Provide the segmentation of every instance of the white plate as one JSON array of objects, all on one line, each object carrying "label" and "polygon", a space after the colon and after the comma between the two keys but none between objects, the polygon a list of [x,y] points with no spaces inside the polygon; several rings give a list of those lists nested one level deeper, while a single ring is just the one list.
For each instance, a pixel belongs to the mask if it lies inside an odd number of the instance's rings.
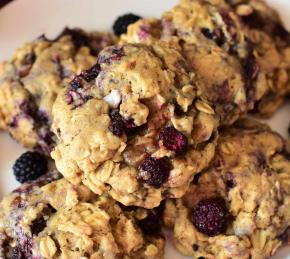
[{"label": "white plate", "polygon": [[[29,41],[44,33],[49,36],[53,37],[66,26],[79,27],[89,30],[108,30],[117,16],[124,13],[133,12],[141,15],[145,17],[155,17],[171,7],[178,1],[176,0],[108,0],[103,1],[99,0],[17,0],[0,10],[0,61],[9,58],[14,52],[17,47],[21,46],[24,42]],[[25,150],[10,139],[6,133],[0,133],[0,198],[19,185],[14,179],[11,168],[15,159]],[[287,129],[290,119],[289,113],[290,109],[290,105],[288,102],[268,123],[283,136],[287,137]],[[279,10],[286,25],[290,30],[290,4],[289,0],[269,0],[270,3]],[[178,259],[187,258],[178,254],[173,248],[169,243],[166,250],[166,259]],[[290,248],[284,248],[273,258],[277,259],[290,259]]]}]

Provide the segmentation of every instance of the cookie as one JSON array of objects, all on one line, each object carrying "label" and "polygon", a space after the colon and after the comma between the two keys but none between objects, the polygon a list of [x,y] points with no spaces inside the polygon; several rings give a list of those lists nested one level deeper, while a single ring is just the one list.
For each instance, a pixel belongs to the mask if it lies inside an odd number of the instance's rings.
[{"label": "cookie", "polygon": [[286,142],[276,133],[270,130],[267,126],[252,120],[243,120],[222,132],[219,139],[215,158],[209,169],[196,177],[188,191],[182,199],[168,200],[165,207],[164,220],[165,224],[174,230],[174,243],[178,250],[184,254],[199,258],[269,258],[288,238],[287,233],[290,223],[290,152]]},{"label": "cookie", "polygon": [[82,182],[97,194],[108,193],[116,200],[126,205],[133,205],[148,208],[157,207],[161,201],[167,197],[177,198],[183,195],[194,175],[206,167],[213,157],[217,134],[217,121],[214,111],[206,101],[204,101],[198,90],[198,80],[193,73],[188,72],[187,63],[177,50],[161,44],[147,46],[140,44],[125,44],[107,48],[100,53],[96,64],[90,69],[83,72],[72,80],[70,84],[59,96],[53,108],[53,132],[58,136],[58,143],[51,154],[56,163],[57,167],[67,180],[75,184]]},{"label": "cookie", "polygon": [[[141,42],[149,44],[160,39],[179,49],[197,74],[205,81],[201,86],[203,93],[212,104],[221,119],[221,124],[226,125],[231,124],[251,110],[261,115],[271,115],[282,104],[289,89],[288,71],[289,61],[289,42],[270,34],[261,29],[255,30],[246,24],[241,17],[242,10],[251,8],[261,10],[257,5],[267,6],[259,1],[250,1],[255,7],[250,7],[245,4],[228,4],[221,0],[213,1],[199,1],[181,0],[178,5],[163,15],[161,19],[143,19],[134,24],[129,26],[127,34],[122,35],[121,42]],[[276,25],[284,32],[286,40],[288,34],[276,14]]]},{"label": "cookie", "polygon": [[66,29],[59,37],[54,40],[49,40],[43,36],[25,45],[21,48],[17,50],[13,58],[9,61],[3,62],[0,66],[0,128],[8,131],[13,138],[29,149],[36,149],[48,155],[55,142],[55,135],[50,131],[51,121],[51,114],[52,106],[59,91],[64,87],[65,83],[76,73],[91,66],[95,60],[95,55],[104,47],[113,44],[115,40],[114,37],[107,33],[100,33],[96,32],[88,34],[80,30],[74,30]]},{"label": "cookie", "polygon": [[[39,181],[24,185],[4,198],[0,204],[0,258],[8,258],[78,258],[163,258],[164,250],[164,239],[158,230],[151,228],[152,232],[144,232],[142,227],[150,223],[153,213],[143,210],[122,208],[118,203],[106,196],[96,196],[84,186],[74,186],[64,179],[60,179],[47,184],[41,183]],[[153,218],[158,221],[158,217]]]},{"label": "cookie", "polygon": [[228,3],[237,16],[239,17],[243,25],[244,32],[248,41],[252,44],[257,56],[258,62],[261,68],[261,70],[265,72],[268,84],[268,89],[264,96],[255,105],[254,112],[264,116],[270,116],[284,103],[285,97],[290,91],[289,71],[290,59],[290,35],[283,25],[277,12],[266,4],[264,1],[228,1]]}]

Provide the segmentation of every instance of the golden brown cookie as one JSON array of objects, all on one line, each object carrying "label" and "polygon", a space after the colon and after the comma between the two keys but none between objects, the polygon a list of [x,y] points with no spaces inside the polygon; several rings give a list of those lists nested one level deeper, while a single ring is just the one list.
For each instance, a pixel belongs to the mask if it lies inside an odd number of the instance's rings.
[{"label": "golden brown cookie", "polygon": [[163,14],[162,19],[143,19],[129,26],[127,34],[121,36],[121,42],[140,42],[148,44],[161,40],[180,50],[198,76],[204,81],[200,88],[203,93],[212,104],[220,118],[223,125],[229,125],[249,111],[265,116],[271,115],[280,107],[289,91],[289,34],[282,24],[278,15],[262,1],[235,1],[211,0],[207,1],[193,0],[182,0],[174,8]]},{"label": "golden brown cookie", "polygon": [[4,62],[0,65],[0,128],[9,132],[11,136],[27,148],[35,148],[43,152],[48,155],[55,143],[55,137],[50,129],[51,121],[51,114],[52,106],[59,91],[64,87],[65,83],[76,73],[91,66],[95,61],[95,55],[105,46],[112,45],[115,41],[114,37],[107,33],[102,33],[96,32],[88,34],[80,30],[74,30],[66,29],[56,40],[49,40],[43,36],[25,45],[21,48],[17,50],[14,56],[10,61]]},{"label": "golden brown cookie", "polygon": [[53,108],[53,130],[58,138],[58,143],[52,154],[58,168],[65,178],[75,184],[82,182],[97,194],[109,193],[113,198],[126,205],[134,205],[149,208],[157,207],[161,201],[167,197],[177,198],[183,195],[194,175],[206,167],[213,157],[216,139],[217,122],[214,111],[206,101],[201,97],[197,86],[199,82],[193,73],[188,72],[187,63],[175,49],[159,44],[148,46],[137,44],[125,44],[107,48],[100,53],[96,64],[90,69],[81,73],[70,84],[59,96]]},{"label": "golden brown cookie", "polygon": [[53,181],[47,179],[43,179],[25,184],[4,198],[0,204],[0,258],[8,258],[92,258],[163,258],[164,250],[164,239],[160,233],[160,229],[157,212],[124,208],[107,196],[98,197],[82,185],[74,186],[64,179]]},{"label": "golden brown cookie", "polygon": [[188,191],[182,199],[173,200],[167,200],[164,216],[164,223],[174,230],[174,243],[178,250],[185,254],[197,258],[201,257],[208,258],[270,258],[283,243],[288,241],[287,230],[290,224],[290,152],[286,142],[276,133],[270,130],[267,126],[254,121],[245,120],[222,132],[219,139],[215,158],[210,168],[196,177]]}]

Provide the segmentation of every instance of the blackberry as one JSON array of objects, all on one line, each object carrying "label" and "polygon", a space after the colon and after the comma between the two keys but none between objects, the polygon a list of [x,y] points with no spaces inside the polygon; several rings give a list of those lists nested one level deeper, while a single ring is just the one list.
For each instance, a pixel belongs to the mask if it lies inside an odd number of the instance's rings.
[{"label": "blackberry", "polygon": [[170,161],[166,158],[164,157],[159,159],[151,157],[147,157],[140,166],[139,168],[139,172],[138,177],[140,181],[149,185],[156,188],[160,188],[164,182],[165,183],[168,179],[170,170],[171,170],[171,166]]},{"label": "blackberry", "polygon": [[163,141],[163,145],[168,149],[172,151],[174,151],[178,154],[179,154],[185,151],[187,147],[188,142],[186,136],[182,133],[175,129],[175,128],[171,126],[169,127],[164,128],[160,134],[159,138]]},{"label": "blackberry", "polygon": [[47,162],[46,157],[37,152],[33,152],[29,151],[20,156],[16,161],[13,166],[13,171],[17,181],[21,183],[23,183],[31,180],[35,180],[47,172]]},{"label": "blackberry", "polygon": [[115,35],[119,36],[122,34],[127,32],[127,28],[130,24],[134,23],[140,19],[141,19],[141,17],[137,15],[131,13],[120,16],[116,19],[113,25],[113,30],[115,34]]},{"label": "blackberry", "polygon": [[197,230],[203,233],[208,236],[215,236],[220,234],[225,231],[227,226],[230,219],[230,215],[226,206],[224,199],[217,197],[216,198],[206,199],[201,201],[193,208],[192,217],[192,221]]},{"label": "blackberry", "polygon": [[115,109],[111,111],[110,116],[112,123],[109,129],[115,135],[119,137],[120,137],[124,134],[122,133],[126,133],[126,135],[132,135],[141,127],[137,127],[134,122],[133,119],[129,119],[127,120],[123,118],[120,114],[118,109]]}]

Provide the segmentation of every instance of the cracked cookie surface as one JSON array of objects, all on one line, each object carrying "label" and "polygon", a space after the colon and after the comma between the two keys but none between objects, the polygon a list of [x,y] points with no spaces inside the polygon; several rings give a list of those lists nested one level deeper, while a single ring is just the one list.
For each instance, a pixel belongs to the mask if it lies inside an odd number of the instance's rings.
[{"label": "cracked cookie surface", "polygon": [[9,132],[11,136],[27,148],[35,148],[43,152],[48,155],[55,143],[55,137],[50,130],[51,122],[51,114],[52,106],[58,93],[73,75],[91,66],[95,60],[95,56],[100,50],[106,46],[112,45],[115,41],[114,37],[107,33],[102,33],[96,32],[88,34],[80,30],[74,30],[66,29],[59,37],[54,40],[49,40],[42,36],[18,49],[13,58],[9,61],[3,62],[0,66],[0,128]]},{"label": "cracked cookie surface", "polygon": [[52,154],[58,168],[65,178],[75,184],[82,182],[95,192],[99,194],[107,192],[115,199],[126,205],[132,205],[150,208],[156,207],[166,197],[182,197],[194,175],[206,167],[213,157],[216,137],[217,122],[214,111],[207,102],[202,99],[197,88],[198,80],[193,73],[189,73],[186,62],[176,50],[161,44],[147,46],[140,44],[125,44],[107,48],[100,53],[97,63],[90,69],[83,72],[72,80],[69,87],[59,95],[53,109],[54,122],[53,129],[59,140],[58,144]]},{"label": "cracked cookie surface", "polygon": [[210,168],[201,174],[193,183],[183,198],[175,200],[168,200],[165,207],[164,220],[165,224],[173,229],[175,246],[183,253],[194,257],[215,258],[268,258],[273,255],[283,242],[287,242],[287,229],[290,224],[290,194],[289,190],[290,178],[290,165],[289,146],[278,134],[273,132],[266,126],[255,121],[245,120],[222,132],[218,144],[215,158]]},{"label": "cracked cookie surface", "polygon": [[[164,239],[160,233],[160,228],[151,228],[152,232],[148,233],[143,232],[144,224],[149,224],[154,212],[138,209],[123,208],[116,202],[106,196],[101,197],[94,194],[84,185],[74,186],[64,179],[56,180],[43,178],[42,179],[22,186],[4,198],[0,204],[0,258],[24,258],[28,259],[53,258],[150,258],[163,258],[164,248]],[[157,215],[154,219],[156,225]]]},{"label": "cracked cookie surface", "polygon": [[[122,35],[121,42],[141,42],[150,44],[161,39],[180,50],[191,66],[204,81],[201,87],[204,94],[213,105],[221,119],[221,124],[226,125],[231,124],[250,110],[260,115],[268,116],[273,114],[283,102],[289,91],[289,34],[282,24],[277,14],[261,1],[232,1],[228,4],[222,0],[201,1],[197,0],[181,0],[179,4],[164,14],[161,19],[143,19],[129,26],[127,34]],[[255,25],[256,20],[254,13],[258,13],[260,23]],[[270,33],[266,24],[270,21],[269,27],[274,28]],[[275,35],[275,28],[279,29]]]}]

